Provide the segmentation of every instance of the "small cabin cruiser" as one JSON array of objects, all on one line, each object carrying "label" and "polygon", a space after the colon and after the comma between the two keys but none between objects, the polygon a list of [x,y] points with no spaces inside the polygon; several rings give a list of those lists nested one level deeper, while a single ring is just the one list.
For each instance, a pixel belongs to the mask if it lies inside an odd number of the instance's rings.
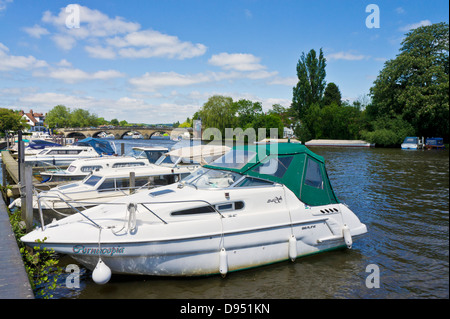
[{"label": "small cabin cruiser", "polygon": [[432,149],[444,149],[445,147],[444,143],[443,142],[443,138],[436,138],[432,137],[434,138],[427,138],[426,141],[425,148],[429,150]]},{"label": "small cabin cruiser", "polygon": [[42,150],[47,149],[54,147],[59,147],[63,146],[61,144],[48,141],[44,140],[36,139],[35,140],[31,140],[25,148],[25,155],[34,155],[41,152]]},{"label": "small cabin cruiser", "polygon": [[103,284],[109,280],[112,273],[164,276],[193,276],[221,274],[279,262],[334,249],[351,248],[354,241],[367,232],[367,228],[349,208],[338,200],[332,188],[325,169],[324,159],[300,144],[283,143],[261,145],[237,146],[215,161],[193,172],[178,183],[149,190],[144,190],[89,209],[40,227],[21,238],[26,245],[44,247],[72,257],[93,271],[92,277],[95,282]]},{"label": "small cabin cruiser", "polygon": [[76,159],[97,157],[105,155],[114,155],[116,151],[113,144],[105,140],[93,138],[87,138],[67,146],[54,147],[46,149],[34,155],[25,156],[25,163],[35,165],[43,166],[46,164],[56,166],[66,166]]},{"label": "small cabin cruiser", "polygon": [[105,168],[133,167],[138,166],[144,166],[155,163],[162,155],[169,150],[165,147],[133,147],[133,155],[123,156],[106,156],[91,158],[79,159],[71,162],[68,168],[64,170],[57,168],[58,167],[49,169],[40,173],[43,182],[67,181],[80,180],[84,179],[89,174],[93,171],[98,171]]},{"label": "small cabin cruiser", "polygon": [[418,137],[406,137],[402,144],[401,145],[401,149],[418,149],[422,147],[423,145],[423,144]]}]

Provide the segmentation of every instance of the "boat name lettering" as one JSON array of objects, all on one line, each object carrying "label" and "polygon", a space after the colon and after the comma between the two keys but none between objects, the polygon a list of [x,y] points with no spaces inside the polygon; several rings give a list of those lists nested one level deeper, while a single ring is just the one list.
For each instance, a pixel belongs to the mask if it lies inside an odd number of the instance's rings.
[{"label": "boat name lettering", "polygon": [[266,202],[269,203],[277,203],[275,204],[281,203],[282,199],[282,197],[281,196],[277,197],[279,196],[274,197],[276,198],[270,199]]},{"label": "boat name lettering", "polygon": [[113,256],[115,254],[123,254],[125,249],[124,247],[119,247],[97,248],[87,248],[82,245],[76,245],[74,246],[73,247],[73,252],[76,254],[99,255],[98,254]]},{"label": "boat name lettering", "polygon": [[308,229],[311,229],[316,228],[316,225],[306,225],[308,226],[304,226],[303,225],[302,230]]}]

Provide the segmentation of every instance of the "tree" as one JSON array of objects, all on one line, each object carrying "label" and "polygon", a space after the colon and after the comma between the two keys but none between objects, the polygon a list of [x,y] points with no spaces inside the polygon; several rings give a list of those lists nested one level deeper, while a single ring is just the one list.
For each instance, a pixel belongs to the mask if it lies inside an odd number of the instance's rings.
[{"label": "tree", "polygon": [[73,110],[70,114],[69,121],[69,126],[72,127],[96,127],[98,124],[97,116],[93,114],[90,114],[90,112],[86,110],[78,108],[78,109]]},{"label": "tree", "polygon": [[341,93],[338,87],[335,83],[331,82],[329,83],[328,83],[325,89],[323,99],[323,105],[330,105],[334,103],[340,106],[341,104]]},{"label": "tree", "polygon": [[25,119],[23,119],[19,112],[14,111],[10,109],[2,108],[0,108],[0,130],[3,134],[4,131],[15,131],[22,130],[28,126]]},{"label": "tree", "polygon": [[229,128],[233,127],[234,115],[233,101],[231,97],[227,97],[219,95],[216,95],[209,98],[208,100],[202,107],[198,113],[201,118],[202,122],[202,126],[205,128],[217,128],[221,132],[222,136],[225,136],[225,128]]},{"label": "tree", "polygon": [[293,115],[292,108],[286,108],[279,104],[274,104],[273,106],[272,104],[272,109],[267,112],[270,114],[274,114],[278,115],[281,119],[283,123],[284,126],[287,127],[291,126],[294,122],[290,119],[295,116],[295,112]]},{"label": "tree", "polygon": [[111,125],[115,126],[119,126],[119,121],[116,119],[112,119],[110,122]]},{"label": "tree", "polygon": [[413,126],[416,136],[444,136],[448,141],[449,130],[449,25],[445,23],[438,23],[428,26],[423,26],[408,32],[401,44],[400,52],[395,59],[387,61],[370,91],[372,96],[372,104],[370,108],[370,115],[376,119],[382,117],[395,118],[399,116]]},{"label": "tree", "polygon": [[258,115],[262,114],[262,104],[259,102],[254,102],[244,99],[242,99],[236,102],[233,102],[232,110],[235,111],[235,115],[237,115],[235,126],[239,127],[244,129],[250,126],[255,120]]},{"label": "tree", "polygon": [[58,105],[54,107],[47,113],[45,120],[45,122],[49,128],[62,128],[69,127],[70,119],[70,109],[63,105]]},{"label": "tree", "polygon": [[298,118],[302,121],[310,106],[315,103],[321,103],[326,83],[325,80],[326,73],[325,69],[326,65],[326,61],[321,48],[318,58],[314,49],[313,49],[305,56],[304,51],[298,62],[297,69],[298,83],[293,89],[293,93],[292,108],[297,112]]}]

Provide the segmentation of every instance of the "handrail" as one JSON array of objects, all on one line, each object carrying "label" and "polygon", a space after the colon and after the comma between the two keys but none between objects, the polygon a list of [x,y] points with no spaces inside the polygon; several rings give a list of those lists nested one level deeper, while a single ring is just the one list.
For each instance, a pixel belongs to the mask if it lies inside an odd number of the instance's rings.
[{"label": "handrail", "polygon": [[[89,202],[73,201],[68,201],[62,198],[56,194],[52,196],[53,195],[47,195],[39,196],[43,193],[39,194],[37,199],[40,218],[42,223],[41,228],[44,229],[44,222],[42,208],[40,204],[40,199],[47,197],[54,198],[58,198],[65,203],[71,208],[75,211],[79,213],[89,221],[97,228],[102,229],[102,227],[95,222],[85,214],[74,206],[69,203],[71,202],[75,202],[79,204],[93,204]],[[212,208],[214,212],[216,212],[222,218],[224,218],[223,214],[219,212],[215,206],[206,200],[202,200],[198,199],[199,200],[184,200],[170,201],[148,202],[144,202],[136,203],[136,205],[141,205],[155,216],[165,224],[169,224],[152,210],[145,205],[160,204],[181,203],[185,203],[202,202],[206,204]],[[96,203],[99,205],[128,205],[132,202],[104,202],[102,203]]]}]

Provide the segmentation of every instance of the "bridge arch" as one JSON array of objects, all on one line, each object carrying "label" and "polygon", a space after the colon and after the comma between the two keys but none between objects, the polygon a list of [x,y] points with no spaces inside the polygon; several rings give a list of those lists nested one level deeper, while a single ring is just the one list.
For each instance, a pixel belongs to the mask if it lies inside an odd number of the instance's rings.
[{"label": "bridge arch", "polygon": [[70,138],[79,139],[83,139],[91,136],[89,135],[91,134],[88,134],[86,135],[80,132],[69,132],[71,133],[67,133],[66,132],[65,137]]}]

